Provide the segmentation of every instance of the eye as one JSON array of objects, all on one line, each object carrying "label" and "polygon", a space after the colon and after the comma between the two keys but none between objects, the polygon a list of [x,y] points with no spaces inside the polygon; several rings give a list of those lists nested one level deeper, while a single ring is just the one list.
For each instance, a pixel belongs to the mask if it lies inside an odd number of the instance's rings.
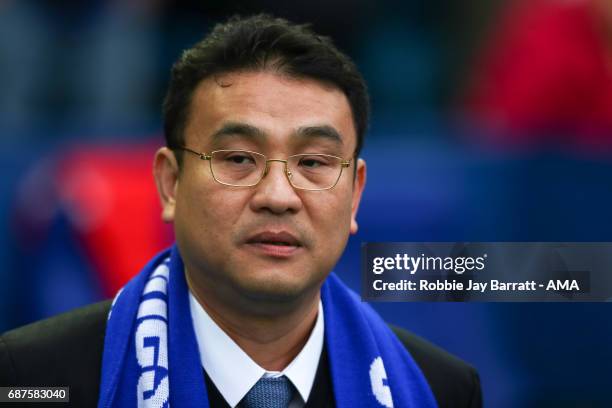
[{"label": "eye", "polygon": [[244,153],[231,153],[226,156],[224,160],[230,164],[243,165],[248,165],[255,164],[255,159],[251,155]]},{"label": "eye", "polygon": [[329,165],[329,160],[323,156],[306,156],[301,158],[299,162],[299,166],[309,169],[316,169],[320,167],[327,166]]}]

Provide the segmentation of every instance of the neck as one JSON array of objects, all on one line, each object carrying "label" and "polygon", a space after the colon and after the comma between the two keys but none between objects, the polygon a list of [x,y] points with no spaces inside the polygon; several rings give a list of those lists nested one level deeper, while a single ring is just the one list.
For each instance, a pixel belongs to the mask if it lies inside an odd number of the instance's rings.
[{"label": "neck", "polygon": [[198,302],[218,326],[254,361],[263,368],[269,371],[282,371],[297,355],[302,349],[308,338],[317,319],[319,299],[319,288],[313,293],[298,300],[291,304],[284,303],[282,307],[272,308],[262,308],[260,303],[258,307],[244,308],[226,301],[220,301],[214,293],[194,283],[190,278],[189,273],[185,273],[189,288]]}]

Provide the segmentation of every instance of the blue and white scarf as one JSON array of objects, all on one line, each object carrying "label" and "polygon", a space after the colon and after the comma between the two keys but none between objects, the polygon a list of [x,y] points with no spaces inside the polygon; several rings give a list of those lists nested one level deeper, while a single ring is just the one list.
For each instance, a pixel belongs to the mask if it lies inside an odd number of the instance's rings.
[{"label": "blue and white scarf", "polygon": [[[208,397],[198,348],[191,318],[183,264],[176,246],[157,256],[117,294],[110,311],[105,334],[99,401],[98,408],[125,407],[208,407]],[[340,408],[368,407],[425,408],[438,406],[422,373],[408,352],[384,322],[369,306],[365,304],[332,273],[323,285],[321,292],[325,325],[325,338],[336,406]]]}]

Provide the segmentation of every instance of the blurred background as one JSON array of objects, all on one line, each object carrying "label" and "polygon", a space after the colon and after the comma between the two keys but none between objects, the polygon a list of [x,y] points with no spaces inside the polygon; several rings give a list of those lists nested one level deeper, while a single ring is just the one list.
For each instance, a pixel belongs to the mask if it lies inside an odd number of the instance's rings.
[{"label": "blurred background", "polygon": [[[284,3],[269,0],[237,1],[21,1],[0,0],[0,161],[4,172],[0,188],[0,332],[78,306],[109,297],[155,253],[173,241],[170,227],[162,224],[151,173],[152,153],[163,143],[160,108],[172,63],[215,24],[231,15],[265,11],[298,22],[311,22],[317,32],[333,37],[337,45],[355,59],[369,84],[374,114],[363,155],[368,163],[368,183],[359,215],[360,233],[352,238],[336,270],[356,291],[360,289],[359,243],[393,241],[612,241],[612,0],[490,0],[452,1],[334,0]],[[480,371],[486,407],[612,407],[611,377],[612,353],[612,303],[504,303],[378,303],[373,305],[387,320],[410,329],[471,363]]]}]

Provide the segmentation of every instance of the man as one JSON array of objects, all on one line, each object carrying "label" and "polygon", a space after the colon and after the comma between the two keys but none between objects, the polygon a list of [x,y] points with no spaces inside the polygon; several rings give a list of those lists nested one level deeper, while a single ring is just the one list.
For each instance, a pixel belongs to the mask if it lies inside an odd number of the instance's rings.
[{"label": "man", "polygon": [[166,145],[155,154],[154,173],[163,208],[162,219],[175,225],[176,246],[155,258],[115,296],[111,309],[108,301],[4,334],[0,343],[1,385],[70,385],[71,401],[84,406],[116,407],[120,406],[303,407],[480,407],[480,387],[475,369],[402,329],[391,329],[330,272],[342,253],[350,233],[357,232],[356,214],[366,178],[366,163],[358,158],[368,121],[368,100],[365,84],[355,65],[326,38],[281,19],[261,15],[217,25],[209,36],[184,54],[175,66],[164,105]]}]

